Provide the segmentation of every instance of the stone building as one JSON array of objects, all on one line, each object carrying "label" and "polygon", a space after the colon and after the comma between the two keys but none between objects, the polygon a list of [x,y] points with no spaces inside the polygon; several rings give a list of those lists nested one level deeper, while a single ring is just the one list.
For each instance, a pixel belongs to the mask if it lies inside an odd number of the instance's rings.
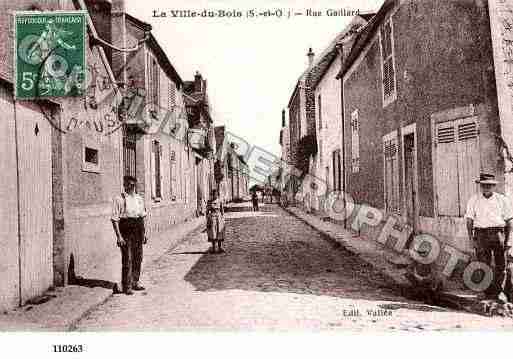
[{"label": "stone building", "polygon": [[[195,214],[197,210],[197,159],[188,145],[188,121],[183,82],[151,31],[151,26],[125,13],[123,1],[83,1],[49,0],[41,2],[20,0],[0,3],[0,107],[5,119],[1,121],[0,144],[2,151],[0,166],[4,179],[0,194],[0,243],[3,249],[0,270],[0,309],[7,309],[23,303],[54,285],[65,285],[80,277],[105,280],[113,284],[120,280],[120,260],[110,220],[112,198],[121,192],[123,175],[135,175],[139,181],[137,191],[143,195],[149,212],[148,225],[150,235],[163,231]],[[84,97],[21,101],[13,98],[13,11],[42,11],[65,10],[82,10],[88,12],[86,48],[88,86]]]},{"label": "stone building", "polygon": [[194,156],[194,176],[196,179],[196,187],[195,187],[197,203],[198,213],[204,214],[206,209],[206,204],[210,197],[212,191],[215,187],[214,166],[215,161],[216,141],[214,131],[214,123],[210,113],[210,106],[208,98],[207,85],[207,80],[203,78],[199,72],[195,72],[194,81],[186,81],[184,85],[184,95],[187,112],[187,116],[189,129],[187,141],[191,148]]},{"label": "stone building", "polygon": [[401,217],[414,231],[433,234],[444,242],[464,251],[471,249],[463,217],[468,199],[478,190],[475,180],[481,171],[494,173],[501,182],[497,189],[504,190],[505,172],[505,142],[502,137],[511,133],[499,116],[489,10],[491,2],[459,0],[451,1],[434,0],[418,1],[403,1],[387,0],[368,24],[357,33],[338,76],[342,81],[344,103],[343,114],[345,185],[342,189],[353,197],[356,201]]},{"label": "stone building", "polygon": [[48,10],[87,10],[81,2],[63,1],[17,1],[0,3],[0,106],[3,116],[0,144],[3,154],[0,160],[3,182],[0,192],[0,219],[2,255],[0,271],[0,308],[4,309],[25,303],[30,298],[41,294],[51,285],[65,285],[68,281],[68,275],[78,271],[81,275],[110,280],[116,280],[110,271],[100,273],[96,270],[118,253],[113,236],[110,220],[112,195],[121,191],[122,163],[122,134],[114,108],[118,87],[105,52],[94,40],[98,35],[93,23],[87,23],[87,72],[92,85],[84,98],[54,98],[36,101],[18,101],[13,98],[13,11]]},{"label": "stone building", "polygon": [[[319,56],[315,69],[315,75],[311,84],[314,92],[315,104],[315,115],[317,146],[318,150],[311,163],[312,173],[318,180],[324,182],[327,193],[331,191],[341,191],[343,178],[342,151],[342,105],[341,86],[340,81],[335,78],[342,67],[341,54],[344,47],[350,47],[355,35],[359,29],[367,24],[374,14],[361,14],[354,17],[351,21],[331,42]],[[315,193],[312,193],[312,210],[322,211],[322,200],[315,199]]]},{"label": "stone building", "polygon": [[[118,84],[137,93],[132,100],[123,129],[123,174],[135,176],[138,180],[137,191],[144,196],[149,214],[147,221],[149,232],[154,234],[167,229],[171,226],[195,215],[197,209],[194,170],[194,157],[187,144],[188,125],[184,95],[184,83],[155,37],[151,32],[152,26],[126,13],[123,1],[113,1],[110,10],[110,40],[108,31],[104,30],[105,35],[114,46],[123,49],[130,48],[137,44],[143,44],[135,51],[118,51],[111,49],[112,68]],[[92,0],[89,4],[93,20],[101,28],[108,27],[102,8],[98,8],[98,2]]]},{"label": "stone building", "polygon": [[215,126],[215,136],[217,148],[216,164],[215,167],[217,187],[221,196],[225,202],[231,202],[241,200],[248,196],[249,192],[248,188],[249,184],[249,168],[244,160],[243,156],[239,155],[234,148],[233,144],[224,143],[228,140],[225,134],[225,126]]}]

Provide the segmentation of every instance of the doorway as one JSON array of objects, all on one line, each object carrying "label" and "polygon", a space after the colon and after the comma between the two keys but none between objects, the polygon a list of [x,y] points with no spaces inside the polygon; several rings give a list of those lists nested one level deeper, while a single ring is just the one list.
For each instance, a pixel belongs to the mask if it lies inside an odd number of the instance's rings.
[{"label": "doorway", "polygon": [[404,213],[406,222],[412,226],[414,233],[416,232],[418,224],[418,203],[417,194],[418,190],[417,177],[417,153],[415,125],[404,128],[402,137],[403,143],[403,174],[404,206],[405,210]]}]

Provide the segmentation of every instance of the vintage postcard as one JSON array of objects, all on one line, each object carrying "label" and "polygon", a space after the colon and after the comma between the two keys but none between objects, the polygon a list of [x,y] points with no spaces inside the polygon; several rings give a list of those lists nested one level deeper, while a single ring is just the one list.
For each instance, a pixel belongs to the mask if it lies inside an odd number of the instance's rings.
[{"label": "vintage postcard", "polygon": [[[0,173],[0,331],[5,332],[168,332],[327,331],[332,332],[510,331],[513,321],[513,0],[355,0],[234,2],[228,1],[49,0],[45,1],[4,0],[0,2]],[[52,343],[51,353],[86,353],[87,347],[79,340]]]}]

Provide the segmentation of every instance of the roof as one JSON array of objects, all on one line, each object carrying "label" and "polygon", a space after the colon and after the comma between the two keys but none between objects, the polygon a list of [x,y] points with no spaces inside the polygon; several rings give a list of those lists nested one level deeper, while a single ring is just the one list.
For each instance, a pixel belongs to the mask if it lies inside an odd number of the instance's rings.
[{"label": "roof", "polygon": [[365,17],[361,15],[355,16],[351,22],[339,33],[336,36],[321,55],[317,63],[310,73],[311,77],[311,86],[315,89],[322,79],[338,55],[338,51],[337,46],[345,37],[357,32],[357,31],[368,23],[368,19],[372,18],[375,14],[366,14]]},{"label": "roof", "polygon": [[147,43],[150,47],[155,53],[165,73],[180,87],[183,85],[183,81],[174,67],[171,63],[166,53],[161,46],[153,34],[151,33],[152,27],[151,25],[138,19],[130,14],[126,13],[126,18],[136,26],[140,28],[144,31],[149,33],[149,37]]},{"label": "roof", "polygon": [[[307,86],[316,87],[333,62],[336,58],[338,53],[337,45],[344,37],[350,33],[359,22],[364,24],[376,14],[372,13],[369,13],[367,14],[362,14],[356,15],[350,23],[339,33],[336,36],[314,61],[314,63],[305,70],[298,79],[294,90],[289,100],[288,107],[292,103],[300,83],[304,81],[308,82]],[[359,17],[363,20],[356,21]]]},{"label": "roof", "polygon": [[385,0],[385,1],[377,13],[365,27],[361,30],[357,36],[349,54],[344,63],[341,70],[337,76],[337,78],[341,78],[343,76],[356,60],[367,44],[372,38],[383,21],[386,17],[387,13],[398,3],[398,0]]}]

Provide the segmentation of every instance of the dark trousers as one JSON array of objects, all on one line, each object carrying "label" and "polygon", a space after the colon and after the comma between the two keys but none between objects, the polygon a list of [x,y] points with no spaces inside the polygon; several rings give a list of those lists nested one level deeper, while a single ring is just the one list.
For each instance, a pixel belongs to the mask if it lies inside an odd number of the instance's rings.
[{"label": "dark trousers", "polygon": [[[477,248],[476,252],[478,260],[490,266],[493,270],[493,280],[491,285],[484,292],[486,296],[491,298],[496,299],[503,290],[503,283],[505,278],[506,260],[504,244],[504,234],[502,228],[487,228],[485,229],[475,228],[475,238],[477,242]],[[493,257],[494,267],[492,267],[492,259]]]},{"label": "dark trousers", "polygon": [[144,222],[143,218],[122,218],[119,223],[120,233],[126,243],[125,245],[121,247],[122,267],[122,285],[123,291],[130,290],[133,284],[138,282],[140,277],[143,253],[144,231]]}]

